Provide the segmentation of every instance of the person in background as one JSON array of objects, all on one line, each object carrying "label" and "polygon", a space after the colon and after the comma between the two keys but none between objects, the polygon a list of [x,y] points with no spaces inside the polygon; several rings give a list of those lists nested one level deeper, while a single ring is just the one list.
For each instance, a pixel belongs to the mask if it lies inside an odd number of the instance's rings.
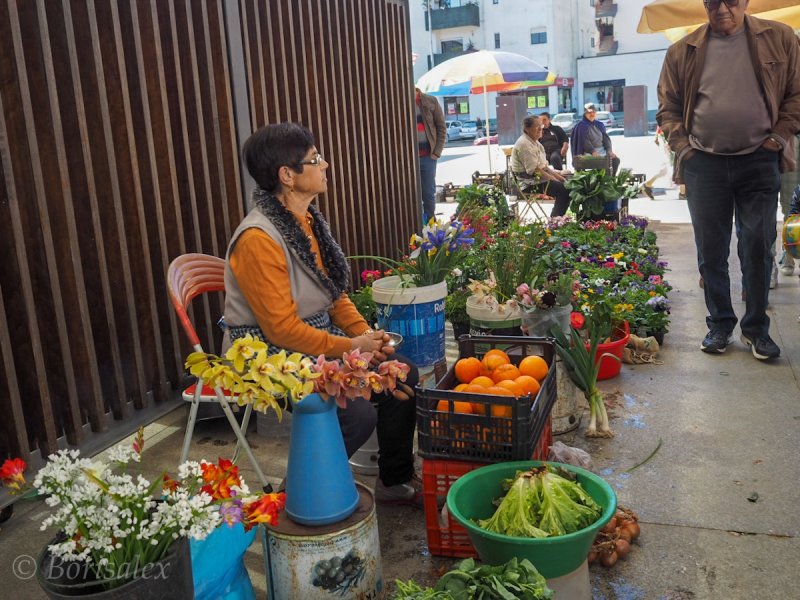
[{"label": "person in background", "polygon": [[[789,215],[793,214],[790,206],[794,198],[793,191],[796,195],[798,181],[800,181],[800,173],[796,170],[782,173],[781,180],[780,203],[781,211],[785,220]],[[794,274],[795,261],[791,254],[782,251],[779,259],[780,273],[786,276],[790,276]],[[795,152],[797,152],[799,138],[796,135],[793,141],[795,148]]]},{"label": "person in background", "polygon": [[550,167],[547,162],[544,148],[539,141],[542,133],[542,125],[538,116],[528,116],[523,119],[523,132],[516,142],[512,150],[510,168],[517,178],[523,192],[531,191],[555,197],[555,202],[550,217],[563,216],[569,207],[570,200],[569,193],[564,185],[565,178],[561,174]]},{"label": "person in background", "polygon": [[584,155],[599,156],[611,156],[612,170],[616,175],[621,161],[612,150],[612,143],[603,123],[596,120],[596,106],[592,103],[586,103],[584,107],[583,119],[575,125],[571,134],[570,142],[573,158]]},{"label": "person in background", "polygon": [[420,165],[422,200],[423,223],[435,218],[436,171],[437,162],[443,150],[446,140],[446,127],[444,114],[437,100],[432,96],[423,93],[415,87],[415,104],[416,118],[415,118]]},{"label": "person in background", "polygon": [[780,357],[780,349],[769,335],[770,320],[766,313],[773,258],[771,249],[776,237],[776,216],[781,171],[795,168],[793,137],[800,131],[800,45],[791,27],[746,15],[749,0],[704,0],[709,22],[668,48],[658,84],[659,107],[656,118],[677,158],[674,174],[678,183],[684,183],[697,246],[698,266],[704,285],[708,332],[699,347],[706,353],[723,353],[732,341],[737,318],[731,303],[728,257],[734,216],[737,223],[737,246],[746,292],[746,309],[740,323],[743,341],[758,361]]},{"label": "person in background", "polygon": [[480,117],[476,117],[476,125],[477,133],[478,137],[485,136],[486,134],[484,130],[483,132],[483,121]]},{"label": "person in background", "polygon": [[548,162],[558,171],[563,170],[566,162],[567,151],[569,147],[569,138],[561,127],[554,125],[548,112],[544,112],[539,115],[542,125],[542,136],[540,142],[544,148]]},{"label": "person in background", "polygon": [[[327,171],[329,164],[317,150],[313,136],[305,126],[292,123],[266,125],[253,133],[243,145],[243,160],[257,185],[252,198],[254,207],[234,231],[227,250],[225,274],[224,346],[248,334],[268,343],[270,355],[279,351],[298,352],[315,358],[320,354],[339,359],[344,352],[357,349],[373,353],[374,366],[395,352],[385,332],[373,330],[356,309],[346,292],[350,284],[349,268],[343,252],[332,236],[328,224],[312,202],[327,189]],[[375,490],[376,501],[391,503],[420,503],[419,489],[414,482],[414,456],[413,445],[416,421],[416,406],[413,389],[418,380],[418,369],[402,356],[394,355],[396,359],[411,365],[411,372],[395,392],[373,396],[377,407],[363,398],[356,398],[337,412],[348,458],[366,442],[376,427],[380,450],[378,479]]]}]

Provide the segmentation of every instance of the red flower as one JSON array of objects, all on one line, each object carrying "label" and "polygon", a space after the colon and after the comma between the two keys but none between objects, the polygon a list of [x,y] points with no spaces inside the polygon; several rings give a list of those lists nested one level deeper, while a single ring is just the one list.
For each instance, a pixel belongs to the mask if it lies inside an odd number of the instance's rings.
[{"label": "red flower", "polygon": [[572,328],[577,329],[582,329],[585,323],[585,318],[582,312],[577,311],[573,311],[570,315],[570,321]]},{"label": "red flower", "polygon": [[273,493],[265,494],[255,501],[243,506],[245,530],[248,531],[258,523],[263,523],[273,525],[278,524],[278,514],[285,506],[286,499],[284,491],[277,493]]},{"label": "red flower", "polygon": [[20,490],[25,484],[24,472],[27,466],[24,460],[17,458],[12,459],[7,459],[0,468],[0,479],[5,486],[13,490]]},{"label": "red flower", "polygon": [[203,479],[206,484],[200,490],[207,493],[215,500],[231,497],[231,487],[241,485],[238,472],[238,466],[233,465],[232,461],[220,458],[217,465],[206,463],[201,464],[202,475]]}]

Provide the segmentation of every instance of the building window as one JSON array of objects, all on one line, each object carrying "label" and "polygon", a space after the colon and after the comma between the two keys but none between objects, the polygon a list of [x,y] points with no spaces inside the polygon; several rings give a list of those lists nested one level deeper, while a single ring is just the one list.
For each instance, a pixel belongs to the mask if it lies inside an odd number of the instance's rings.
[{"label": "building window", "polygon": [[540,44],[547,44],[547,34],[546,30],[542,28],[543,29],[538,29],[531,32],[531,45]]},{"label": "building window", "polygon": [[492,0],[492,2],[494,5],[498,5],[499,4],[499,0]]},{"label": "building window", "polygon": [[445,114],[448,119],[465,117],[469,115],[469,96],[446,96],[444,99]]},{"label": "building window", "polygon": [[494,48],[499,50],[500,46],[500,33],[495,33],[494,36]]},{"label": "building window", "polygon": [[459,52],[463,52],[464,48],[463,39],[458,39],[456,40],[447,40],[441,42],[441,49],[442,53]]}]

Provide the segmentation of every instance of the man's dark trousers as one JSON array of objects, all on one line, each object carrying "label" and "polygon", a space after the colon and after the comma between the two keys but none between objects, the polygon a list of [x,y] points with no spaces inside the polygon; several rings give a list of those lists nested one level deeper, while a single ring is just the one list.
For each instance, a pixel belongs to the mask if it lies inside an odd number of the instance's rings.
[{"label": "man's dark trousers", "polygon": [[704,296],[709,315],[706,320],[709,330],[732,332],[737,322],[731,301],[728,263],[732,224],[734,216],[740,229],[737,248],[743,275],[743,284],[747,292],[745,313],[741,320],[742,333],[753,339],[768,335],[770,320],[766,313],[773,257],[770,250],[776,238],[776,214],[780,187],[779,158],[777,153],[760,148],[752,154],[736,156],[724,156],[695,151],[683,164],[683,176],[696,241],[699,271],[704,281]]}]

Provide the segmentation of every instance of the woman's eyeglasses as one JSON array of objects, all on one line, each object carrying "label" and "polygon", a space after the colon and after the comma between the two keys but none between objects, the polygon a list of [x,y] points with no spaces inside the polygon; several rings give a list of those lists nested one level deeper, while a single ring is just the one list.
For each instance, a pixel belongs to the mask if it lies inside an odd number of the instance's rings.
[{"label": "woman's eyeglasses", "polygon": [[738,6],[740,0],[704,0],[704,4],[707,9],[711,11],[715,11],[719,9],[720,5],[724,2],[729,8]]},{"label": "woman's eyeglasses", "polygon": [[309,165],[318,166],[324,161],[324,157],[318,153],[311,159],[306,159],[299,162],[300,165]]}]

